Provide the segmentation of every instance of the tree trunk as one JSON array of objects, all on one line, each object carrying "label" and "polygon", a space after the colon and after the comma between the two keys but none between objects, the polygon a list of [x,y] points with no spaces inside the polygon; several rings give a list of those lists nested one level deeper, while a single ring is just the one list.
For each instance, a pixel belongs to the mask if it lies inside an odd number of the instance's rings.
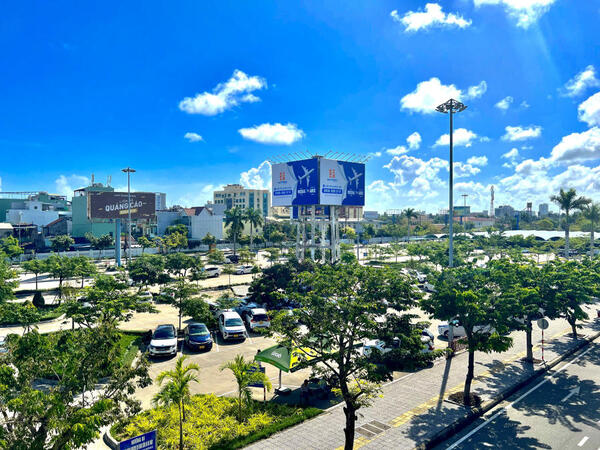
[{"label": "tree trunk", "polygon": [[526,361],[530,362],[531,364],[533,361],[533,355],[532,332],[532,324],[531,320],[527,319],[525,333],[526,331],[526,350],[527,354],[526,357]]},{"label": "tree trunk", "polygon": [[567,210],[566,215],[565,234],[565,258],[569,259],[569,249],[570,245],[569,238],[569,215]]},{"label": "tree trunk", "polygon": [[242,395],[241,390],[238,395],[238,420],[241,424],[242,420]]},{"label": "tree trunk", "polygon": [[[590,258],[593,258],[594,256],[595,251],[594,250],[594,223],[592,220],[592,225],[590,237],[591,242],[590,243]],[[37,286],[36,284],[36,288],[37,290]]]},{"label": "tree trunk", "polygon": [[570,325],[572,329],[572,334],[574,339],[578,339],[576,321],[576,319],[569,319],[571,318],[567,319],[567,320]]},{"label": "tree trunk", "polygon": [[470,393],[472,381],[474,377],[474,350],[471,350],[471,346],[469,343],[469,347],[468,356],[469,354],[468,363],[468,369],[465,384],[464,386],[463,399],[464,404],[468,406],[470,405]]},{"label": "tree trunk", "polygon": [[351,406],[349,402],[346,402],[346,406],[343,409],[346,419],[346,424],[344,430],[345,437],[345,441],[344,450],[352,450],[354,446],[355,427],[355,423],[357,419],[356,413],[356,409]]},{"label": "tree trunk", "polygon": [[253,242],[253,229],[252,222],[250,222],[250,249],[252,252]]},{"label": "tree trunk", "polygon": [[180,403],[179,410],[179,429],[180,433],[179,446],[179,450],[183,450],[183,429],[182,410],[181,405]]},{"label": "tree trunk", "polygon": [[[36,272],[35,276],[36,288],[36,292],[38,289],[38,275]],[[593,238],[592,239],[593,241]]]}]

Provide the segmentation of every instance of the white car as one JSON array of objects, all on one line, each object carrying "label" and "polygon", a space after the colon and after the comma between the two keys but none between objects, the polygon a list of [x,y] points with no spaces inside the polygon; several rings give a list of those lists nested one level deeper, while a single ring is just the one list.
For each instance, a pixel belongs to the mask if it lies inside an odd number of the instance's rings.
[{"label": "white car", "polygon": [[5,336],[0,336],[0,356],[4,355],[8,353],[6,338]]},{"label": "white car", "polygon": [[211,267],[205,267],[203,273],[208,277],[219,277],[222,272],[222,269],[218,267],[214,266],[209,266]]},{"label": "white car", "polygon": [[[366,341],[362,348],[362,354],[365,356],[370,356],[373,350],[376,349],[382,354],[388,353],[393,349],[399,347],[401,338],[395,337],[392,342],[392,347],[387,347],[384,341],[378,339]],[[434,350],[434,336],[429,330],[423,329],[421,333],[421,340],[423,347],[420,353],[428,353]]]},{"label": "white car", "polygon": [[252,331],[258,328],[266,328],[270,327],[270,320],[265,309],[263,308],[252,308],[246,310],[243,315],[243,316],[248,328]]},{"label": "white car", "polygon": [[223,311],[219,314],[218,321],[219,330],[224,340],[235,339],[245,339],[247,335],[243,322],[239,314],[234,311],[231,310],[227,311]]},{"label": "white car", "polygon": [[148,302],[149,302],[153,300],[153,296],[151,292],[147,290],[139,293],[138,296],[139,297],[141,301]]},{"label": "white car", "polygon": [[235,274],[239,275],[244,274],[251,274],[252,272],[253,266],[251,265],[241,265],[236,268]]},{"label": "white car", "polygon": [[170,324],[164,324],[157,327],[152,336],[148,349],[150,356],[174,356],[177,354],[178,346],[177,332],[174,326]]},{"label": "white car", "polygon": [[[453,338],[467,336],[464,327],[459,323],[461,322],[456,321],[456,325],[453,328]],[[438,326],[438,334],[447,338],[449,337],[449,327],[448,322],[441,322]],[[474,332],[480,332],[491,333],[496,330],[488,325],[484,326],[474,326]]]}]

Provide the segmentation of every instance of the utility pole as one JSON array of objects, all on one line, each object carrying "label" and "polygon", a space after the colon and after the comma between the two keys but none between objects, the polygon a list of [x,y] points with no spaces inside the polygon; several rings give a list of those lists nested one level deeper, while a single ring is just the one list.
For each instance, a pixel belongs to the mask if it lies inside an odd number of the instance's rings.
[{"label": "utility pole", "polygon": [[[122,172],[127,173],[128,193],[128,227],[127,250],[127,255],[128,265],[131,261],[131,201],[130,178],[130,174],[136,172],[136,170],[129,167],[122,169]],[[120,235],[118,238],[120,239]]]},{"label": "utility pole", "polygon": [[462,112],[467,108],[464,104],[453,99],[449,99],[448,101],[436,107],[436,111],[443,113],[449,113],[450,124],[449,143],[449,267],[453,267],[453,117],[454,113]]}]

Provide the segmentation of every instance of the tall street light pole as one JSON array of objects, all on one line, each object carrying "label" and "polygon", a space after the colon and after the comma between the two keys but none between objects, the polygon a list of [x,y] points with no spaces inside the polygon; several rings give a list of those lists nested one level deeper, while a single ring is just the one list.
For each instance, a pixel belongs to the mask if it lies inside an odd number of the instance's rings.
[{"label": "tall street light pole", "polygon": [[[130,178],[130,174],[136,172],[136,170],[129,167],[122,169],[122,172],[127,173],[128,193],[128,228],[127,251],[127,255],[128,263],[132,262],[131,261],[131,203]],[[119,238],[120,240],[120,235]]]},{"label": "tall street light pole", "polygon": [[462,112],[466,107],[464,104],[453,99],[449,99],[448,101],[436,107],[436,111],[443,113],[449,113],[450,123],[449,146],[449,267],[453,267],[453,114],[455,113]]}]

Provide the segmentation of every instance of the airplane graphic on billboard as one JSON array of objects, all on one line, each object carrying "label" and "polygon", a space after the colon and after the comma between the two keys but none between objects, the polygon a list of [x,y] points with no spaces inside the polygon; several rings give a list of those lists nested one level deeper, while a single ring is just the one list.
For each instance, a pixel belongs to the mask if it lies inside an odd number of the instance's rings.
[{"label": "airplane graphic on billboard", "polygon": [[302,181],[302,180],[306,179],[306,186],[309,186],[310,184],[310,174],[315,170],[314,168],[309,170],[303,164],[301,167],[304,172],[304,174],[298,177],[298,181],[299,185]]},{"label": "airplane graphic on billboard", "polygon": [[359,178],[364,174],[362,173],[357,173],[357,171],[353,168],[351,168],[352,172],[353,172],[353,176],[349,177],[348,180],[348,184],[352,183],[354,180],[355,184],[355,188],[359,189],[358,188]]}]

